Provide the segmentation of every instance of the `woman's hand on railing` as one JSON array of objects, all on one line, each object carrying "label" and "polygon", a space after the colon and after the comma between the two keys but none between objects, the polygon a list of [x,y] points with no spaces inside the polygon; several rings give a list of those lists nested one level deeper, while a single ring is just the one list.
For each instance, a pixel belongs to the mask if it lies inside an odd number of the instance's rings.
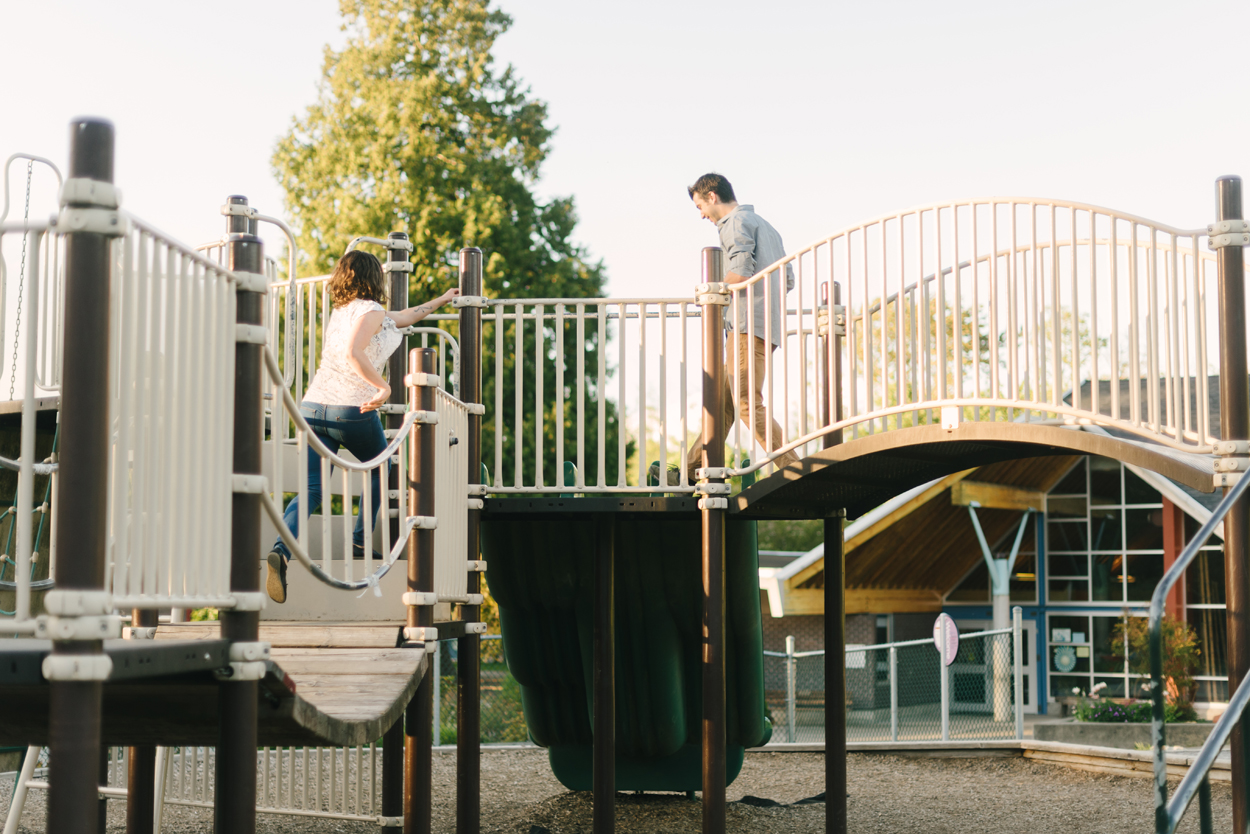
[{"label": "woman's hand on railing", "polygon": [[381,406],[386,403],[391,395],[391,387],[384,383],[382,387],[377,388],[377,392],[374,397],[360,406],[361,413],[365,413],[376,410]]}]

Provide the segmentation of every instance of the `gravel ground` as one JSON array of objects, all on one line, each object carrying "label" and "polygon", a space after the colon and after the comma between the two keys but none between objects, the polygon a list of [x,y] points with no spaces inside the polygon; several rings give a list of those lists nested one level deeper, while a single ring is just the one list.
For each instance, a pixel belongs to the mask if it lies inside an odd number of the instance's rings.
[{"label": "gravel ground", "polygon": [[[1100,775],[1014,758],[919,759],[855,753],[849,758],[850,830],[856,834],[978,834],[1143,834],[1151,829],[1151,795],[1149,779]],[[518,834],[569,834],[591,830],[591,795],[565,791],[552,776],[543,751],[487,751],[483,756],[483,832]],[[728,790],[731,801],[749,795],[783,803],[775,807],[758,807],[735,800],[728,809],[729,831],[765,834],[824,831],[824,804],[790,804],[823,790],[823,755],[816,753],[749,753],[742,774]],[[623,834],[664,834],[699,831],[700,803],[677,795],[624,795],[618,795],[617,830]],[[376,824],[260,814],[257,831],[276,834],[377,834]],[[440,832],[454,831],[454,756],[435,754],[434,829]],[[211,831],[211,810],[168,806],[164,834]],[[21,832],[43,832],[46,793],[35,790],[28,801]],[[1213,786],[1216,830],[1231,830],[1231,798],[1226,783]],[[110,802],[109,832],[124,832],[124,802]],[[0,780],[0,814],[6,813],[13,779]],[[1198,831],[1195,807],[1180,830]]]}]

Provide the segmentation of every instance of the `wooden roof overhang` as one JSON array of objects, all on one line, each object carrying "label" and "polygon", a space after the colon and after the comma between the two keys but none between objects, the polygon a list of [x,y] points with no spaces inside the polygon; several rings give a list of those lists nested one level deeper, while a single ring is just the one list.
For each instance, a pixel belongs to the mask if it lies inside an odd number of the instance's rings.
[{"label": "wooden roof overhang", "polygon": [[[1020,523],[1023,504],[1030,504],[1029,493],[1048,493],[1082,454],[1103,455],[1151,470],[1202,492],[1213,490],[1209,460],[1163,449],[1159,446],[1071,428],[1022,424],[966,423],[950,431],[937,426],[914,427],[861,438],[824,450],[736,495],[736,512],[752,517],[819,517],[844,502],[853,518],[907,490],[932,481],[931,486],[847,539],[845,564],[846,609],[848,613],[940,612],[943,598],[983,557],[966,505],[978,495],[995,492],[994,485],[1013,489],[998,502],[983,502],[977,516],[992,547],[1014,533]],[[823,613],[824,562],[822,557],[783,581],[783,614]]]}]

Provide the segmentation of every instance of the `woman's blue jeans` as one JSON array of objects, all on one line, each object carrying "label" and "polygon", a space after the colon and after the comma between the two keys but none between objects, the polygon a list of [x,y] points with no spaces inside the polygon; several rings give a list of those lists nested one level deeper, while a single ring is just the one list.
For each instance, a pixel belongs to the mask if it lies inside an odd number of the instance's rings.
[{"label": "woman's blue jeans", "polygon": [[[305,401],[300,406],[301,413],[315,433],[330,450],[337,453],[343,446],[359,460],[364,461],[374,458],[386,448],[387,442],[377,411],[362,413],[358,407],[319,404]],[[316,513],[322,503],[321,459],[310,443],[308,450],[308,514]],[[284,520],[291,532],[298,537],[298,496],[285,507]],[[359,554],[365,546],[363,502],[357,516],[352,540]],[[371,475],[371,505],[375,518],[380,507],[380,484],[379,469],[374,469]],[[289,560],[291,555],[285,544],[279,538],[273,549],[281,553],[284,559]]]}]

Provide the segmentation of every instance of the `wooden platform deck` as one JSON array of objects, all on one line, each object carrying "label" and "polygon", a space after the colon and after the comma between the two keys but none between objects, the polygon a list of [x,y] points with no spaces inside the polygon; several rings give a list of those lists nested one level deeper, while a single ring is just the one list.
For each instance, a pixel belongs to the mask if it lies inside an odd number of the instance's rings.
[{"label": "wooden platform deck", "polygon": [[[367,623],[315,624],[284,623],[261,626],[260,640],[273,646],[267,672],[259,687],[258,744],[266,746],[352,746],[375,741],[401,717],[427,668],[425,650],[399,647],[400,626]],[[215,745],[218,733],[218,689],[222,685],[211,672],[202,670],[187,674],[105,682],[103,740],[109,744]],[[6,716],[0,723],[0,744],[42,744],[47,742],[47,683],[0,687],[0,705]],[[176,641],[178,645],[217,644],[220,638],[217,622],[160,626],[155,641]]]}]

